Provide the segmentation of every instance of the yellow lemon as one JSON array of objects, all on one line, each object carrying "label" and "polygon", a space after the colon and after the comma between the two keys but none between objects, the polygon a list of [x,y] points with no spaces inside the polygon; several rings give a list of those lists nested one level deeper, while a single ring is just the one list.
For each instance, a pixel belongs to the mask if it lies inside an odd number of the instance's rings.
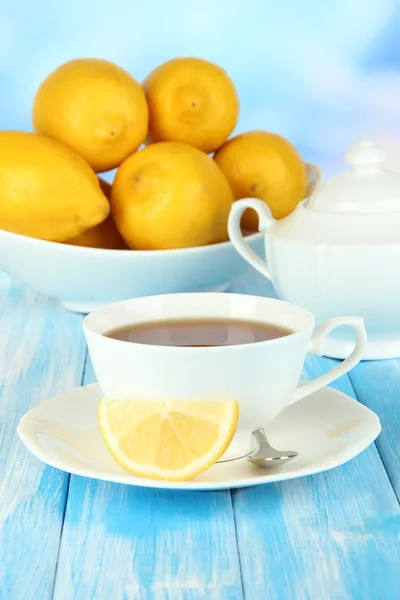
[{"label": "yellow lemon", "polygon": [[122,164],[117,173],[112,187],[111,210],[117,226],[126,243],[133,249],[163,249],[184,248],[221,242],[227,240],[227,222],[233,198],[232,192],[226,179],[217,165],[208,155],[197,149],[188,145],[174,142],[165,142],[151,145],[135,153]]},{"label": "yellow lemon", "polygon": [[148,76],[143,85],[145,90],[150,112],[150,141],[175,141],[188,143],[208,153],[213,152],[221,146],[232,132],[238,120],[239,104],[237,93],[231,80],[224,70],[211,62],[196,58],[176,58],[161,65]]},{"label": "yellow lemon", "polygon": [[43,82],[39,88],[35,98],[33,110],[33,124],[36,132],[58,139],[86,159],[96,172],[103,172],[119,166],[123,160],[138,148],[146,138],[148,126],[148,108],[142,87],[129,73],[113,63],[99,59],[79,59],[65,63],[52,72]]},{"label": "yellow lemon", "polygon": [[122,468],[138,476],[159,480],[182,481],[192,478],[208,468],[219,459],[229,445],[236,430],[238,415],[238,405],[236,401],[206,402],[196,401],[188,402],[180,401],[158,402],[134,400],[110,400],[103,398],[100,402],[98,412],[99,427],[103,438],[111,454]]},{"label": "yellow lemon", "polygon": [[65,241],[102,222],[109,215],[109,204],[101,189],[96,175],[87,163],[79,156],[61,143],[41,135],[16,131],[0,131],[0,228],[6,230],[32,237],[55,241]]},{"label": "yellow lemon", "polygon": [[[230,184],[236,200],[241,198],[250,197],[261,199],[269,206],[274,217],[278,219],[286,216],[292,212],[300,201],[304,199],[306,193],[307,181],[306,169],[303,161],[294,146],[286,139],[278,135],[264,131],[253,131],[241,134],[226,142],[215,155],[214,159],[224,173]],[[242,222],[244,227],[251,229],[258,229],[258,218],[255,212],[250,209],[245,212]]]},{"label": "yellow lemon", "polygon": [[[66,242],[71,245],[111,249],[128,249],[117,229],[111,214],[109,216],[101,223],[85,231],[79,235]],[[111,185],[103,179],[99,177],[99,182],[102,190],[107,199],[110,200],[111,192]]]}]

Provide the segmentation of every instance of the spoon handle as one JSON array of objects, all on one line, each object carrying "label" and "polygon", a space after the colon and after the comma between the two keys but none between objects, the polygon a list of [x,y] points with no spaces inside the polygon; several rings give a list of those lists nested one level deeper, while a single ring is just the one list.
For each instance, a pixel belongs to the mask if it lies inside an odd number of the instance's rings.
[{"label": "spoon handle", "polygon": [[268,451],[272,448],[268,441],[266,434],[263,428],[259,428],[253,432],[253,434],[256,438],[258,444],[258,448],[257,453],[266,452],[265,456],[268,456]]}]

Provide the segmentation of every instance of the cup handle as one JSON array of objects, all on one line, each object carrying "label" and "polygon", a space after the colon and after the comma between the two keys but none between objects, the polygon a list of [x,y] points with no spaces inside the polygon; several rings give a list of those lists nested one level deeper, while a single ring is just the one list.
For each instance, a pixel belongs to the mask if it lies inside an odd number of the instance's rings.
[{"label": "cup handle", "polygon": [[326,373],[309,382],[299,386],[296,390],[289,404],[292,404],[317,391],[321,388],[331,383],[338,378],[349,371],[360,362],[367,341],[367,337],[363,318],[359,317],[336,317],[326,320],[314,333],[310,342],[309,352],[322,357],[325,337],[334,329],[341,326],[347,326],[352,328],[356,335],[356,346],[350,355],[344,360]]},{"label": "cup handle", "polygon": [[233,203],[231,209],[228,221],[228,234],[233,245],[239,254],[251,265],[267,278],[272,281],[271,275],[268,269],[266,262],[257,255],[248,244],[243,236],[241,229],[241,218],[246,209],[251,208],[255,210],[259,217],[259,231],[267,230],[275,221],[268,207],[263,201],[252,198],[244,198]]}]

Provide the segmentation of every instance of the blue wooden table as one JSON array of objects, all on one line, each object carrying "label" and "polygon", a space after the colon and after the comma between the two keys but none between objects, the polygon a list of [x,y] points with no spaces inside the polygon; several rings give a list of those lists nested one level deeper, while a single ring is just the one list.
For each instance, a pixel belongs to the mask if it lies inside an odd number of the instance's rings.
[{"label": "blue wooden table", "polygon": [[[80,478],[45,466],[25,450],[15,433],[21,415],[41,401],[65,390],[94,380],[81,328],[82,316],[64,311],[60,305],[0,275],[0,600],[201,600],[400,600],[400,360],[361,363],[353,372],[336,383],[338,388],[374,410],[381,419],[383,430],[377,442],[350,463],[326,473],[287,482],[234,491],[179,493],[143,489]],[[270,295],[271,287],[253,272],[234,284],[233,291]],[[308,357],[304,375],[313,376],[327,369],[332,360]]]}]

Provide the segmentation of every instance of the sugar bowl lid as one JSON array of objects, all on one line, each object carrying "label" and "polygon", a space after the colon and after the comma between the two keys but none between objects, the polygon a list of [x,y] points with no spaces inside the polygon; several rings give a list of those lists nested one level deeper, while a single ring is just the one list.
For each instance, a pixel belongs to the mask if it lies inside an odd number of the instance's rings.
[{"label": "sugar bowl lid", "polygon": [[322,184],[318,185],[305,205],[309,209],[320,212],[346,214],[371,214],[400,212],[400,173],[382,170],[385,158],[385,154],[370,141],[362,141],[352,148],[346,156],[346,162],[352,166],[352,170],[335,177]]}]

